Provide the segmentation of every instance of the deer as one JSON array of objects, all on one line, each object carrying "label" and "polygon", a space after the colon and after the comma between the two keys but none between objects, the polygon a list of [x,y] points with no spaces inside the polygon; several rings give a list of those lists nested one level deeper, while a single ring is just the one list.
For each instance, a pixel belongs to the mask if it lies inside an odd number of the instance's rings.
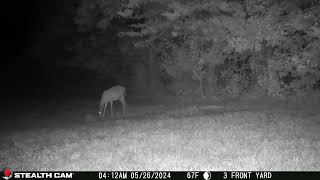
[{"label": "deer", "polygon": [[99,115],[100,117],[104,117],[105,115],[105,113],[108,103],[110,103],[111,111],[111,117],[113,117],[113,102],[118,100],[122,103],[123,107],[123,115],[125,115],[127,110],[126,109],[126,103],[125,99],[126,93],[126,88],[122,86],[118,85],[111,88],[104,91],[103,91],[100,102],[99,111]]}]

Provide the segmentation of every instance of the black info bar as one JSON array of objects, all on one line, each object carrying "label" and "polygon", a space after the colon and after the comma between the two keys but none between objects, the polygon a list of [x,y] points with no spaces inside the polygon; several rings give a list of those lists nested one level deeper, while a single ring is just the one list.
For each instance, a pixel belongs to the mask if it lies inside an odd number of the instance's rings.
[{"label": "black info bar", "polygon": [[162,180],[173,180],[177,179],[186,180],[229,180],[265,180],[302,179],[306,179],[311,180],[315,179],[320,180],[320,172],[310,171],[243,171],[22,171],[15,171],[7,170],[2,172],[2,178],[7,180],[10,179],[84,179],[88,180],[92,179],[121,180],[119,179],[130,180],[147,179],[155,180],[153,179]]}]

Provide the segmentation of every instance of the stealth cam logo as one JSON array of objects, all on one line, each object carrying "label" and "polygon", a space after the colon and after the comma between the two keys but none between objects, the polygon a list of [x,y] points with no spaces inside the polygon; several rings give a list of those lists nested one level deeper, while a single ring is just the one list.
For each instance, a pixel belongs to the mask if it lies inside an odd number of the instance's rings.
[{"label": "stealth cam logo", "polygon": [[2,178],[6,180],[10,179],[12,176],[13,172],[8,168],[4,168],[2,171],[3,173],[3,177]]}]

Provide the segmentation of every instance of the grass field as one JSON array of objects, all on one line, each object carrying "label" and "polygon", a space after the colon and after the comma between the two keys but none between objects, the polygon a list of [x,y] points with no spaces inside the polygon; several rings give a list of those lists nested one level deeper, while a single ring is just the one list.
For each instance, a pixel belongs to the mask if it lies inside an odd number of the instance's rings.
[{"label": "grass field", "polygon": [[[114,118],[97,118],[95,105],[88,106],[89,102],[76,103],[78,107],[64,105],[59,109],[54,109],[44,117],[39,113],[22,113],[18,118],[22,125],[12,124],[13,130],[1,131],[0,156],[1,166],[7,166],[15,171],[20,170],[171,170],[251,170],[291,170],[320,171],[320,114],[317,106],[296,105],[285,103],[264,103],[260,101],[247,102],[217,103],[213,105],[208,103],[171,106],[161,105],[128,105],[129,114],[124,117],[119,116]],[[44,110],[40,112],[49,112]]]}]

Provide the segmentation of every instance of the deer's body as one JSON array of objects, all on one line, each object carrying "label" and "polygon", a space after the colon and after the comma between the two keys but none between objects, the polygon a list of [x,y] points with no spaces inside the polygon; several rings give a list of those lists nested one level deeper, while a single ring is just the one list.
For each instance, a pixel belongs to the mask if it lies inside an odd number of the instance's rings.
[{"label": "deer's body", "polygon": [[111,112],[111,116],[113,116],[113,102],[118,100],[122,103],[123,107],[123,114],[126,114],[126,103],[125,99],[126,93],[126,88],[118,85],[119,86],[115,86],[109,89],[104,91],[101,98],[100,102],[100,106],[99,115],[103,117],[104,117],[107,105],[110,103]]}]

